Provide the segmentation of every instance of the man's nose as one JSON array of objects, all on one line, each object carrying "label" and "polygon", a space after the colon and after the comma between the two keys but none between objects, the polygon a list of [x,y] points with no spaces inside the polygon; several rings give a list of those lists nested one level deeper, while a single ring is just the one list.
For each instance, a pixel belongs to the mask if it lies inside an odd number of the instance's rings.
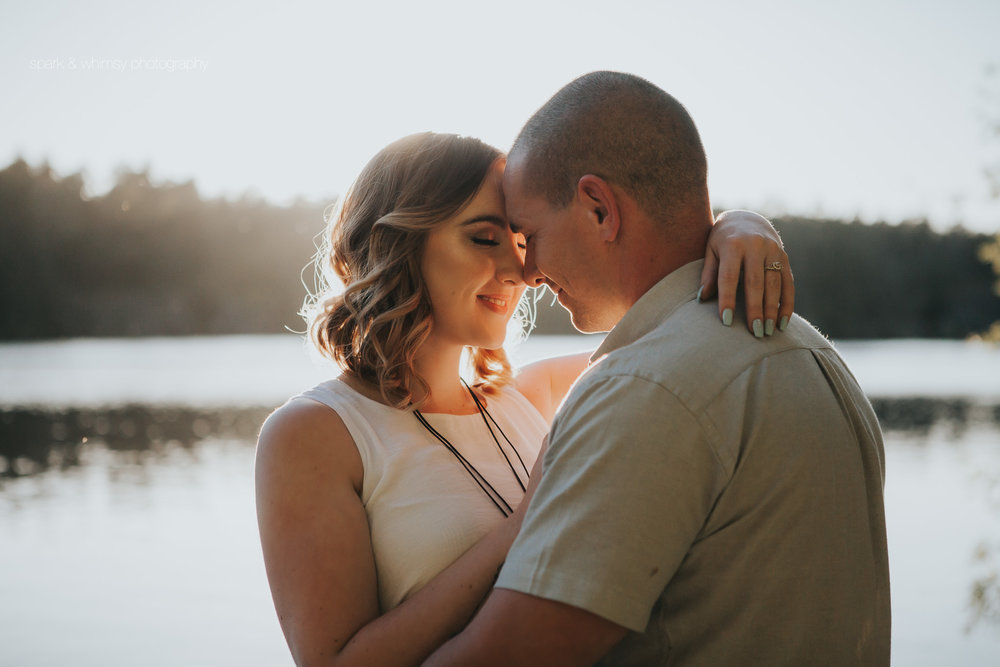
[{"label": "man's nose", "polygon": [[545,276],[540,271],[535,260],[533,249],[529,246],[525,254],[523,270],[523,280],[526,285],[530,287],[538,287],[545,283]]}]

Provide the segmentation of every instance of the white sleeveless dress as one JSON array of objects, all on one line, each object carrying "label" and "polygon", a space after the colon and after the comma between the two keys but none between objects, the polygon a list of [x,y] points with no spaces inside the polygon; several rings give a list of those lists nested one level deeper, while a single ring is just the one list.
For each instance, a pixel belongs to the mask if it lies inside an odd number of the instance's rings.
[{"label": "white sleeveless dress", "polygon": [[[399,410],[367,398],[335,378],[294,397],[311,399],[332,408],[345,423],[358,449],[365,470],[361,499],[367,513],[377,573],[380,606],[383,613],[404,601],[469,548],[504,517],[500,511],[451,452],[421,425],[412,412]],[[478,412],[470,415],[425,414],[425,419],[461,453],[515,509],[524,493]],[[489,396],[487,409],[511,442],[530,472],[549,424],[518,390],[505,386],[498,395]],[[527,474],[495,426],[493,431],[525,484]]]}]

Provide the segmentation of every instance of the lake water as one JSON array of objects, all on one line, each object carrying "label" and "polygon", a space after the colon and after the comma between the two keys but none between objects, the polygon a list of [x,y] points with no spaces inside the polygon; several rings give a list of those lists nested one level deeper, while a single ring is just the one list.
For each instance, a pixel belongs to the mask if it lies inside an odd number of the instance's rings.
[{"label": "lake water", "polygon": [[[286,666],[291,664],[271,603],[259,549],[253,505],[252,467],[255,432],[267,412],[286,397],[332,375],[332,368],[311,358],[299,340],[292,335],[178,339],[92,340],[0,345],[0,667],[30,667],[38,665]],[[979,344],[932,341],[851,342],[838,346],[876,406],[885,430],[887,465],[886,503],[893,599],[894,665],[999,665],[1000,656],[1000,348]],[[523,362],[547,354],[593,348],[595,339],[538,337],[519,347],[512,355]]]}]

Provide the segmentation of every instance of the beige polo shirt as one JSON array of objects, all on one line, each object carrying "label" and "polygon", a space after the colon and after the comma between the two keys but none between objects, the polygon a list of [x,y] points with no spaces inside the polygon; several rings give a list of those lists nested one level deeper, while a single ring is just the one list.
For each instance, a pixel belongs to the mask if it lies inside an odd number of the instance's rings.
[{"label": "beige polo shirt", "polygon": [[888,665],[890,624],[889,581],[883,505],[884,453],[878,422],[866,398],[830,342],[797,315],[784,332],[756,340],[742,326],[724,327],[718,321],[716,304],[695,301],[702,261],[677,269],[649,290],[624,317],[595,355],[596,362],[576,384],[553,422],[542,481],[496,585],[580,607],[634,631],[604,659],[608,665]]}]

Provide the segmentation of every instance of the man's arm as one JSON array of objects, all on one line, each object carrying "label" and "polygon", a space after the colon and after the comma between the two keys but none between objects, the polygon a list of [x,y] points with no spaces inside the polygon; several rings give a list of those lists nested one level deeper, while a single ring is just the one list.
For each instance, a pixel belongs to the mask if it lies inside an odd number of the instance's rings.
[{"label": "man's arm", "polygon": [[627,634],[627,629],[592,613],[566,604],[504,589],[496,589],[466,630],[441,647],[424,664],[431,667],[455,665],[499,666],[528,665],[564,666],[593,665]]},{"label": "man's arm", "polygon": [[648,624],[651,611],[699,532],[723,482],[713,450],[705,445],[700,424],[675,396],[645,379],[615,373],[604,377],[599,371],[577,386],[552,428],[553,441],[545,457],[545,472],[527,509],[522,530],[508,556],[493,593],[467,628],[433,656],[428,665],[592,665],[632,631],[641,632]]}]

